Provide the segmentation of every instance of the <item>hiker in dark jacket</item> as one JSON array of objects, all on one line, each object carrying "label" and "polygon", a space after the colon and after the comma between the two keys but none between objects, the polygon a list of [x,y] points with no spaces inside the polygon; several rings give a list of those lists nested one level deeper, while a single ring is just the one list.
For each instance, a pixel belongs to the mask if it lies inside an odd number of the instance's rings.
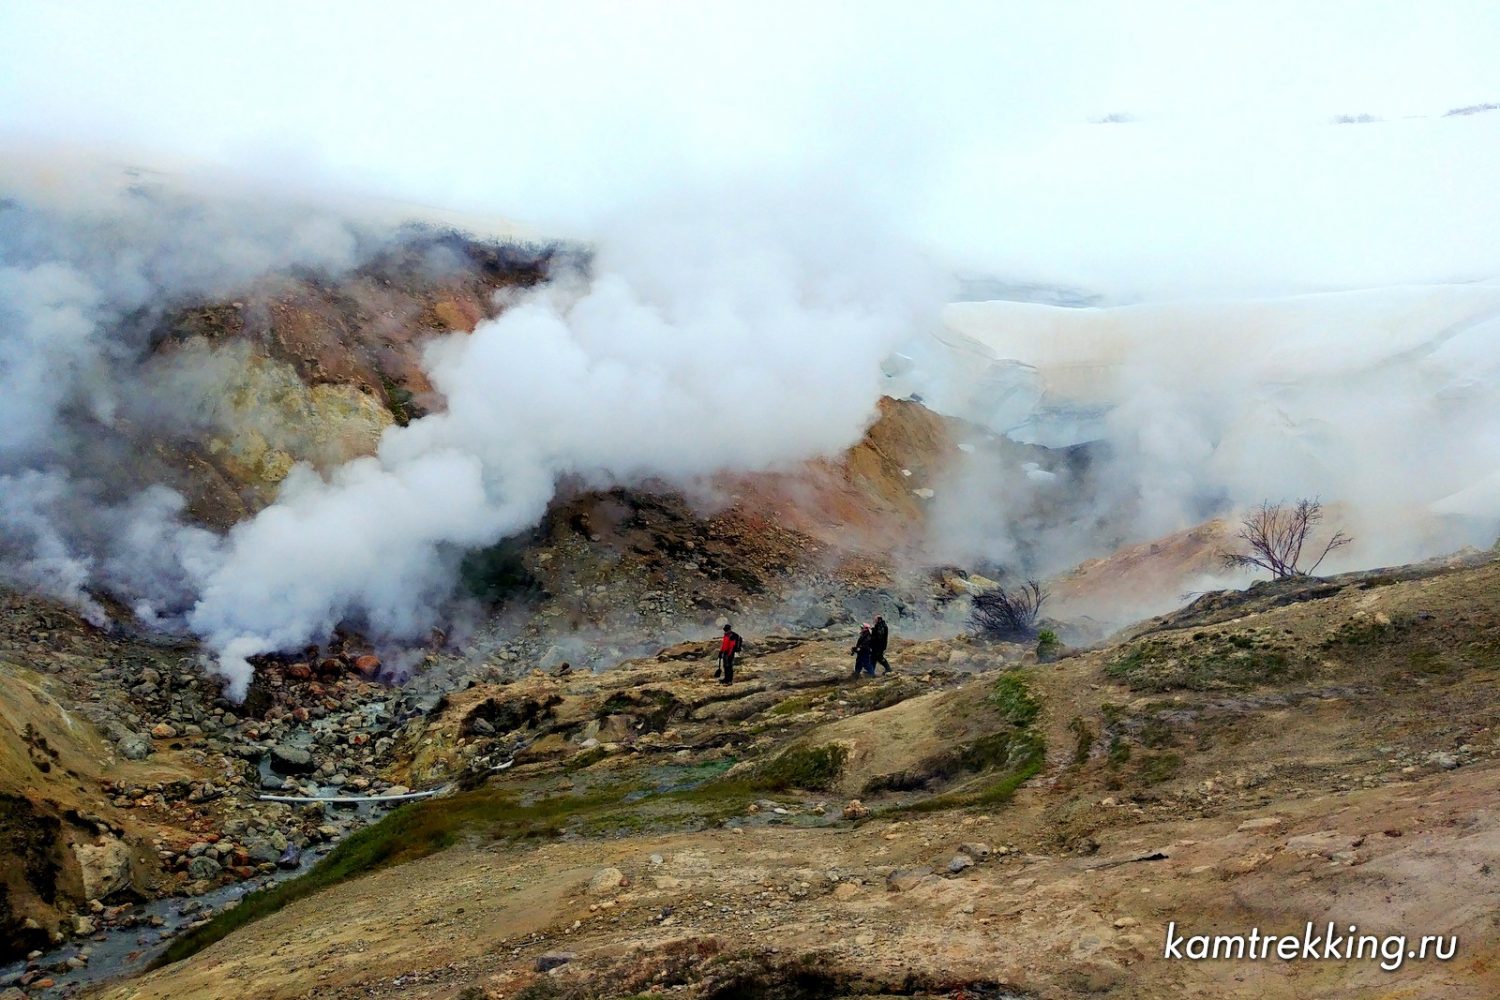
[{"label": "hiker in dark jacket", "polygon": [[872,648],[873,639],[870,624],[862,624],[860,634],[851,652],[855,657],[854,669],[851,676],[858,677],[862,671],[869,676],[875,676]]},{"label": "hiker in dark jacket", "polygon": [[873,663],[879,663],[883,668],[883,672],[887,674],[891,672],[891,667],[885,656],[889,640],[889,628],[882,616],[876,614],[871,632],[872,640],[871,646],[872,662],[871,672],[873,673]]},{"label": "hiker in dark jacket", "polygon": [[715,677],[720,678],[722,684],[729,685],[733,682],[734,663],[735,657],[744,642],[739,635],[732,630],[732,626],[726,623],[723,627],[723,635],[717,657],[718,661],[718,667],[715,672]]}]

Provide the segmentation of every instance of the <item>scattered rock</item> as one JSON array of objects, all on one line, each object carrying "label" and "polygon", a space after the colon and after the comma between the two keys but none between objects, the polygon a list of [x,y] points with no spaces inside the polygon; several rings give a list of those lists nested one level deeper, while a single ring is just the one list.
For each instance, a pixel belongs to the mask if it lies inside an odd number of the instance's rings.
[{"label": "scattered rock", "polygon": [[352,666],[355,672],[366,678],[373,678],[378,674],[381,664],[380,658],[373,654],[366,654],[355,659]]},{"label": "scattered rock", "polygon": [[587,892],[592,895],[601,895],[612,891],[628,884],[627,878],[619,868],[607,867],[598,870],[588,883]]},{"label": "scattered rock", "polygon": [[152,741],[148,736],[136,733],[128,733],[120,738],[117,743],[117,747],[121,755],[128,760],[136,761],[143,760],[153,752],[154,748]]},{"label": "scattered rock", "polygon": [[959,846],[959,852],[970,857],[976,861],[984,861],[991,855],[991,847],[986,844],[978,842],[967,842]]},{"label": "scattered rock", "polygon": [[1457,757],[1453,754],[1445,752],[1436,752],[1429,755],[1427,759],[1429,763],[1445,770],[1452,770],[1458,768],[1461,763]]},{"label": "scattered rock", "polygon": [[933,874],[932,868],[917,868],[919,869],[899,870],[895,871],[888,875],[886,881],[888,891],[903,892],[908,891],[916,886]]},{"label": "scattered rock", "polygon": [[128,885],[130,881],[131,854],[129,848],[121,841],[113,837],[105,836],[96,844],[75,844],[73,850],[82,877],[84,896],[90,899],[103,899]]},{"label": "scattered rock", "polygon": [[548,952],[538,957],[535,962],[535,967],[538,972],[546,972],[569,963],[576,957],[574,953],[566,952]]},{"label": "scattered rock", "polygon": [[1269,816],[1249,819],[1242,822],[1237,828],[1238,832],[1265,833],[1279,831],[1284,825],[1284,820],[1279,817]]},{"label": "scattered rock", "polygon": [[843,809],[843,818],[854,820],[865,818],[869,815],[869,810],[859,799],[854,799],[847,802]]},{"label": "scattered rock", "polygon": [[947,866],[949,872],[953,874],[957,874],[975,865],[975,860],[966,853],[958,853],[949,862]]},{"label": "scattered rock", "polygon": [[303,774],[310,773],[316,769],[312,756],[308,751],[288,745],[283,744],[273,746],[270,750],[270,767],[280,774]]},{"label": "scattered rock", "polygon": [[188,875],[195,880],[206,880],[214,878],[221,872],[221,866],[218,861],[206,854],[192,859],[188,866]]}]

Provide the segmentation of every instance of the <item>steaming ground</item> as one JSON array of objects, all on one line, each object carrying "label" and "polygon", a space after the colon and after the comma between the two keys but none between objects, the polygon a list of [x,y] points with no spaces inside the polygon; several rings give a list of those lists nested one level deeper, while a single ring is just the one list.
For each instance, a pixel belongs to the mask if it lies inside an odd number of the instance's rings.
[{"label": "steaming ground", "polygon": [[64,187],[46,172],[7,174],[0,214],[0,468],[0,578],[68,600],[102,623],[106,615],[91,591],[107,591],[122,597],[147,621],[180,610],[196,593],[196,581],[216,559],[217,539],[179,520],[182,498],[151,483],[131,483],[123,473],[140,447],[130,432],[139,423],[187,420],[176,385],[141,382],[139,365],[150,351],[149,333],[164,310],[187,300],[224,296],[268,272],[298,267],[329,275],[344,272],[386,237],[317,207],[220,194],[212,199],[191,195],[146,173],[116,170],[69,175]]},{"label": "steaming ground", "polygon": [[929,406],[972,422],[953,467],[918,489],[928,534],[905,567],[986,564],[1014,574],[1050,574],[1268,498],[1322,495],[1357,539],[1339,567],[1411,559],[1494,538],[1500,506],[1494,485],[1500,452],[1500,287],[1490,284],[1407,287],[1261,301],[1162,303],[1102,310],[1001,302],[945,304],[950,284],[929,263],[858,214],[766,192],[734,204],[720,196],[652,204],[602,226],[586,266],[558,269],[544,287],[505,292],[472,331],[434,335],[420,357],[431,411],[385,428],[369,455],[290,468],[269,505],[224,532],[187,513],[185,497],[143,460],[152,436],[235,419],[218,366],[244,366],[234,347],[193,346],[151,365],[159,318],[186,303],[222,301],[271,274],[300,273],[330,283],[398,242],[397,232],[305,206],[187,192],[149,176],[103,176],[65,191],[21,185],[0,212],[0,391],[0,576],[12,584],[67,599],[102,624],[110,612],[203,637],[236,698],[251,679],[247,657],[320,643],[342,624],[381,642],[415,642],[451,615],[456,573],[463,556],[541,521],[561,480],[586,489],[653,482],[695,493],[719,474],[757,477],[844,452],[867,431],[881,394],[917,393]]},{"label": "steaming ground", "polygon": [[[1467,545],[1490,545],[1500,527],[1500,362],[1500,284],[1479,283],[1385,288],[1274,299],[1171,302],[1112,308],[1067,308],[1015,302],[960,303],[947,306],[941,351],[929,350],[926,371],[907,376],[915,385],[933,381],[932,404],[972,417],[1016,439],[1061,447],[1093,441],[1104,458],[1091,472],[1090,487],[1097,522],[1117,526],[1122,542],[1145,541],[1268,499],[1322,496],[1357,539],[1335,568],[1409,561]],[[973,546],[1015,547],[1010,511],[998,504],[995,518],[971,529]],[[1098,554],[1098,535],[1084,530],[1081,549],[1058,535],[1051,557],[1055,569]],[[1057,488],[1032,476],[1020,492]]]},{"label": "steaming ground", "polygon": [[242,693],[251,673],[245,657],[317,641],[341,621],[358,620],[380,637],[416,638],[432,624],[451,587],[456,556],[539,522],[562,475],[600,486],[654,478],[680,482],[722,471],[767,471],[848,448],[873,418],[881,360],[940,300],[941,282],[906,255],[857,254],[847,226],[831,245],[812,229],[772,229],[761,218],[681,216],[665,212],[601,240],[590,275],[528,295],[470,334],[436,340],[425,353],[428,373],[445,410],[386,433],[375,456],[349,463],[326,480],[304,471],[289,478],[276,504],[229,534],[224,561],[208,576],[189,623],[217,651],[232,690]]}]

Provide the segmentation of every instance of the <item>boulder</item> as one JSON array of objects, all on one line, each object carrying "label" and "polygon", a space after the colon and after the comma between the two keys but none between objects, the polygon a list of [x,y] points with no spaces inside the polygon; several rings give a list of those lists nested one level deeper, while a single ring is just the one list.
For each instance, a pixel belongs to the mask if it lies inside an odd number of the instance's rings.
[{"label": "boulder", "polygon": [[105,836],[96,844],[75,844],[72,848],[80,870],[85,898],[90,899],[104,899],[130,884],[131,851],[123,842],[113,837]]},{"label": "boulder", "polygon": [[270,747],[270,765],[273,770],[282,774],[304,774],[313,772],[316,767],[309,752],[289,745],[281,744]]},{"label": "boulder", "polygon": [[218,861],[207,855],[200,855],[199,857],[193,858],[188,867],[188,875],[195,880],[205,880],[214,878],[220,873],[221,867]]},{"label": "boulder", "polygon": [[947,867],[949,872],[953,874],[957,874],[971,867],[975,864],[974,859],[965,853],[957,853],[949,862]]},{"label": "boulder", "polygon": [[933,875],[932,868],[919,868],[907,870],[897,870],[888,875],[886,881],[888,891],[901,892],[909,891]]},{"label": "boulder", "polygon": [[606,867],[597,871],[590,881],[587,888],[588,893],[592,895],[600,895],[608,893],[627,884],[628,880],[620,869],[612,867]]},{"label": "boulder", "polygon": [[154,747],[150,738],[146,735],[135,733],[128,733],[120,738],[117,743],[117,747],[121,755],[126,759],[136,761],[143,760],[153,752]]},{"label": "boulder", "polygon": [[249,859],[256,863],[277,863],[283,851],[267,838],[258,837],[249,839],[245,843],[245,849]]}]

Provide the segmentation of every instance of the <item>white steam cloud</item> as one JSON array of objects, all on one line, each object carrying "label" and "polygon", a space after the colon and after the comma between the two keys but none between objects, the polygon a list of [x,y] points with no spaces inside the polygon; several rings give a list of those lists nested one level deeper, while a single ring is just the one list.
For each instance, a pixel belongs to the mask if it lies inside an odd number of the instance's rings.
[{"label": "white steam cloud", "polygon": [[[1068,308],[1012,302],[958,303],[946,308],[945,347],[963,366],[928,373],[938,401],[1018,440],[1057,446],[1088,444],[1094,452],[1078,531],[1050,536],[1043,569],[1056,570],[1101,553],[1099,543],[1147,540],[1262,501],[1320,496],[1357,540],[1325,569],[1405,561],[1471,544],[1493,544],[1500,517],[1500,284],[1480,283],[1386,288],[1258,300],[1183,301],[1111,308]],[[1010,503],[966,539],[971,550],[1005,561],[1018,549],[1017,496],[1057,497],[1060,484],[1010,472]]]},{"label": "white steam cloud", "polygon": [[170,417],[178,401],[137,378],[137,365],[150,352],[149,333],[164,309],[189,299],[226,294],[271,269],[299,266],[333,274],[352,266],[374,235],[328,211],[218,189],[213,197],[195,196],[148,173],[35,159],[8,161],[0,173],[0,473],[0,578],[72,602],[99,624],[107,617],[89,589],[106,589],[128,597],[138,615],[153,621],[164,607],[181,608],[196,592],[192,582],[213,560],[217,537],[179,521],[182,498],[172,491],[125,474],[142,458],[131,440],[132,423],[154,407]]},{"label": "white steam cloud", "polygon": [[375,456],[350,462],[326,480],[304,467],[288,478],[275,505],[230,532],[222,561],[207,577],[189,623],[217,653],[232,691],[241,694],[250,677],[249,656],[322,639],[339,621],[359,621],[376,636],[411,638],[431,626],[449,590],[458,555],[529,526],[541,518],[561,476],[599,486],[651,477],[680,482],[726,469],[751,471],[785,466],[852,445],[874,415],[883,356],[935,316],[946,289],[932,270],[883,235],[826,207],[753,200],[736,209],[724,202],[652,207],[604,230],[587,280],[565,281],[523,296],[472,333],[439,339],[426,350],[426,369],[445,402],[443,411],[386,432]]}]

